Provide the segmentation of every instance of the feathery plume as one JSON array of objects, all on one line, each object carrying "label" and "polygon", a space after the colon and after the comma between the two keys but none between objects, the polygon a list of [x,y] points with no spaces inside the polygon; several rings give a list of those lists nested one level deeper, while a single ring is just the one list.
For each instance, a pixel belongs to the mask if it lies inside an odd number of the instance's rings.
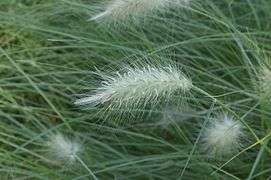
[{"label": "feathery plume", "polygon": [[57,134],[52,137],[48,143],[49,148],[52,155],[57,161],[61,162],[65,162],[72,163],[76,161],[78,153],[82,150],[81,144],[78,143],[70,140],[66,138],[62,135],[61,134]]},{"label": "feathery plume", "polygon": [[106,76],[100,75],[104,80],[101,84],[103,85],[96,89],[95,93],[87,97],[82,98],[75,101],[75,105],[86,105],[95,106],[100,104],[109,103],[114,107],[136,107],[139,105],[145,105],[148,103],[154,104],[157,103],[158,98],[161,97],[169,98],[172,94],[178,90],[180,90],[183,94],[189,91],[192,87],[192,82],[181,72],[176,68],[171,66],[165,67],[161,67],[147,66],[143,68],[128,68],[126,73],[122,74],[117,72],[114,76]]},{"label": "feathery plume", "polygon": [[96,20],[98,21],[103,19],[118,20],[123,20],[127,18],[132,15],[142,15],[158,10],[163,9],[167,7],[179,5],[186,5],[188,4],[190,0],[113,0],[106,6],[105,11],[92,17],[90,20]]},{"label": "feathery plume", "polygon": [[68,163],[68,165],[69,165],[73,164],[76,160],[81,163],[82,166],[88,171],[90,176],[92,176],[94,180],[98,180],[98,179],[92,171],[84,162],[78,155],[82,150],[82,145],[75,141],[72,141],[68,139],[62,135],[61,134],[57,134],[52,137],[48,143],[50,150],[50,151],[55,159],[57,161],[61,163]]},{"label": "feathery plume", "polygon": [[233,117],[224,114],[212,119],[211,120],[210,125],[206,127],[205,131],[203,134],[203,146],[204,150],[210,152],[210,154],[219,155],[227,155],[232,153],[238,150],[241,146],[241,140],[244,136],[242,125],[239,121],[234,120]]}]

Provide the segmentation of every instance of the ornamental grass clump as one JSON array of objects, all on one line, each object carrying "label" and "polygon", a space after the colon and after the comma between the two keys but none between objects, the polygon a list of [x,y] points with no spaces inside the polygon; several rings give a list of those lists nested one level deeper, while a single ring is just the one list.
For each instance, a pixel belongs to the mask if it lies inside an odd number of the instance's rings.
[{"label": "ornamental grass clump", "polygon": [[[0,0],[0,86],[0,166],[0,179],[83,179],[158,180],[231,179],[261,180],[270,179],[271,171],[271,64],[269,60],[271,56],[270,38],[271,34],[271,0],[97,0]],[[73,94],[83,93],[75,99]],[[65,134],[53,134],[57,132],[65,132]],[[74,135],[79,138],[73,138],[69,135]],[[92,21],[86,21],[92,17]]]}]

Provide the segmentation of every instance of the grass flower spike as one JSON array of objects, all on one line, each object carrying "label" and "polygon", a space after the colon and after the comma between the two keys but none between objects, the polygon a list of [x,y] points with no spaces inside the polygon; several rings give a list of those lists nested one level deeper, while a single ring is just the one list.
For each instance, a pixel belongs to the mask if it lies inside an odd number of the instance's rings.
[{"label": "grass flower spike", "polygon": [[128,68],[127,72],[123,74],[117,73],[111,77],[101,75],[104,80],[101,84],[101,87],[97,88],[95,92],[90,96],[79,99],[74,103],[77,105],[90,105],[94,106],[108,102],[112,105],[110,106],[118,107],[122,106],[127,107],[136,107],[139,105],[145,105],[148,103],[154,104],[157,103],[158,98],[161,97],[169,98],[173,93],[179,90],[184,94],[190,90],[192,86],[192,82],[181,72],[176,68],[171,66],[165,67],[156,67],[149,66],[142,68]]},{"label": "grass flower spike", "polygon": [[127,18],[131,15],[142,15],[161,9],[163,9],[171,5],[176,5],[179,3],[186,4],[190,1],[186,0],[112,0],[107,6],[104,12],[98,14],[91,18],[91,20],[96,20],[98,21],[104,19],[118,20],[122,20]]},{"label": "grass flower spike", "polygon": [[206,151],[210,152],[210,154],[221,155],[227,155],[232,153],[238,150],[241,146],[241,140],[244,134],[242,128],[242,124],[238,121],[234,120],[233,117],[232,117],[225,114],[218,116],[215,118],[210,120],[210,124],[206,129],[203,135],[203,146]]},{"label": "grass flower spike", "polygon": [[60,162],[65,162],[72,163],[76,161],[78,153],[80,152],[82,148],[80,144],[76,142],[70,140],[66,138],[60,134],[58,134],[52,137],[51,138],[48,144],[50,149],[50,151],[55,159]]}]

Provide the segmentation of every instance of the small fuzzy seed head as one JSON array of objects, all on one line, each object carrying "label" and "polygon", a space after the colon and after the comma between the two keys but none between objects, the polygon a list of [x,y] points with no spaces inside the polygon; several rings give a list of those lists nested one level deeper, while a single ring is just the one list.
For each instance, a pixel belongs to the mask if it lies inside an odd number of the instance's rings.
[{"label": "small fuzzy seed head", "polygon": [[142,15],[147,14],[151,12],[166,8],[166,7],[175,6],[179,4],[185,5],[188,4],[190,0],[112,0],[106,7],[105,11],[92,17],[91,20],[95,20],[100,21],[100,20],[109,19],[114,21],[123,20],[135,15]]},{"label": "small fuzzy seed head", "polygon": [[184,94],[190,90],[192,86],[191,81],[181,72],[176,68],[171,66],[165,67],[157,67],[147,66],[143,68],[128,68],[126,72],[122,74],[116,72],[114,76],[101,76],[105,80],[101,83],[101,87],[97,88],[95,93],[87,97],[79,99],[74,104],[81,105],[89,105],[94,106],[108,102],[111,106],[118,107],[124,106],[125,107],[136,107],[140,105],[146,105],[147,103],[156,104],[158,99],[162,97],[168,98],[173,95],[173,93],[179,90]]},{"label": "small fuzzy seed head", "polygon": [[203,135],[203,144],[204,150],[211,154],[220,156],[232,154],[234,152],[238,151],[241,146],[241,142],[242,138],[244,135],[242,127],[242,124],[238,121],[234,120],[233,117],[224,114],[212,119],[210,119],[211,123],[207,126]]},{"label": "small fuzzy seed head", "polygon": [[57,134],[57,135],[52,136],[48,144],[52,157],[56,159],[54,160],[61,162],[74,163],[78,154],[82,149],[82,148],[80,144],[74,141],[72,141],[68,139],[62,135],[61,134]]}]

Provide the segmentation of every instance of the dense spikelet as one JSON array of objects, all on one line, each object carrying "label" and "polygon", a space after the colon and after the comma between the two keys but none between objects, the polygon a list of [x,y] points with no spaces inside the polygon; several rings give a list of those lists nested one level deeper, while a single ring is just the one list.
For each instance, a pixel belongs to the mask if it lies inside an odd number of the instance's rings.
[{"label": "dense spikelet", "polygon": [[75,162],[76,158],[78,154],[81,150],[82,148],[80,144],[76,142],[70,140],[66,138],[62,135],[61,134],[57,134],[57,135],[52,136],[49,142],[48,143],[49,149],[52,156],[57,161],[62,162],[66,162],[71,163]]},{"label": "dense spikelet", "polygon": [[166,8],[166,7],[175,6],[179,4],[183,4],[184,5],[189,3],[189,0],[113,0],[106,6],[105,11],[92,17],[91,20],[96,20],[98,21],[104,19],[108,19],[117,21],[118,20],[123,20],[127,18],[132,15],[142,15],[155,11]]},{"label": "dense spikelet", "polygon": [[205,151],[211,153],[209,154],[218,155],[228,155],[234,152],[238,151],[238,150],[241,146],[241,141],[244,136],[242,125],[239,121],[235,121],[232,117],[225,114],[221,115],[220,115],[213,119],[210,119],[211,123],[207,126],[203,135],[203,147]]},{"label": "dense spikelet", "polygon": [[103,85],[96,89],[95,93],[94,93],[88,97],[81,98],[74,102],[77,105],[89,105],[94,106],[108,102],[111,106],[118,107],[122,106],[127,107],[135,107],[139,105],[145,105],[148,103],[153,104],[157,103],[159,97],[169,98],[175,91],[180,90],[182,93],[182,95],[190,90],[192,86],[192,82],[181,72],[175,67],[170,66],[166,67],[157,67],[147,66],[143,68],[128,68],[125,74],[115,73],[115,76],[103,76],[101,75],[104,80],[101,84]]}]

